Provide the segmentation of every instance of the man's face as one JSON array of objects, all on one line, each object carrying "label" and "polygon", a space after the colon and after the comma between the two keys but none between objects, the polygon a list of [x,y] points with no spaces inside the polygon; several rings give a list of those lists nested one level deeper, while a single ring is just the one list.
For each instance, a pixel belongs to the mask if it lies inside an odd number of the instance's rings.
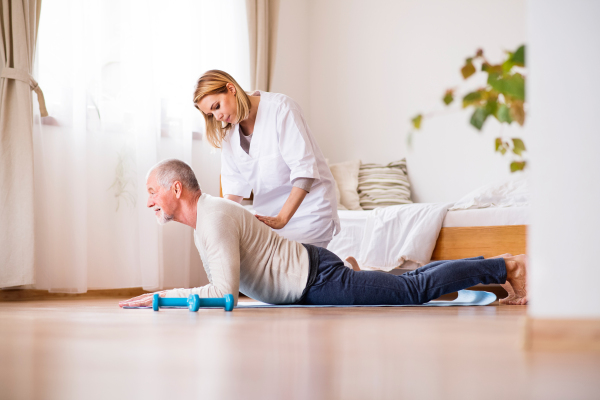
[{"label": "man's face", "polygon": [[160,186],[155,178],[155,174],[151,174],[148,178],[147,183],[147,190],[149,195],[147,205],[148,208],[153,208],[156,217],[159,224],[166,224],[174,219],[174,213],[175,197],[171,191]]}]

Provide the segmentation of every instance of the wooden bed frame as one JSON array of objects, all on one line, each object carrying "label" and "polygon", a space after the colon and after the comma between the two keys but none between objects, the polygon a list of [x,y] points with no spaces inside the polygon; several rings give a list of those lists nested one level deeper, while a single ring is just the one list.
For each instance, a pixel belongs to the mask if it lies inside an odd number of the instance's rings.
[{"label": "wooden bed frame", "polygon": [[527,225],[508,225],[503,226],[461,227],[456,227],[442,228],[438,237],[437,242],[432,255],[432,260],[448,260],[480,256],[490,257],[506,253],[516,254],[526,254],[526,243]]}]

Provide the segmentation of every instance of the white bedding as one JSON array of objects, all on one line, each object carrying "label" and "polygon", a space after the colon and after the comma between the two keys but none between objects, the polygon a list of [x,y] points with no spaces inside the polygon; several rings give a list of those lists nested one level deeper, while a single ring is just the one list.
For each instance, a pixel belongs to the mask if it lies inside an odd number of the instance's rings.
[{"label": "white bedding", "polygon": [[[367,265],[387,271],[402,264],[402,260],[399,262],[399,247],[395,249],[390,248],[390,239],[401,237],[397,235],[390,236],[389,231],[379,229],[380,243],[375,240],[369,240],[370,245],[364,243],[364,235],[369,215],[375,211],[360,211],[338,210],[342,230],[329,244],[328,249],[337,255],[343,260],[349,256],[355,256],[361,265]],[[491,208],[452,211],[448,211],[443,218],[442,227],[490,226],[509,225],[529,225],[529,207],[489,207]],[[433,249],[431,241],[431,229],[428,238],[421,242],[421,249],[428,253],[429,258]],[[408,258],[417,261],[417,263],[404,263],[401,268],[417,268],[419,264],[426,263],[429,259],[415,259],[414,255]],[[439,233],[439,227],[431,226],[435,231],[433,247]],[[372,238],[373,229],[368,229],[371,231],[370,238]]]},{"label": "white bedding", "polygon": [[443,221],[448,209],[451,204],[435,203],[414,203],[403,205],[377,208],[368,215],[366,221],[358,259],[359,264],[376,270],[390,271],[399,266],[406,268],[416,268],[428,263],[431,258]]},{"label": "white bedding", "polygon": [[530,209],[527,205],[522,207],[493,207],[477,209],[463,210],[448,211],[442,225],[444,227],[458,227],[481,226],[521,225],[529,225],[529,213]]}]

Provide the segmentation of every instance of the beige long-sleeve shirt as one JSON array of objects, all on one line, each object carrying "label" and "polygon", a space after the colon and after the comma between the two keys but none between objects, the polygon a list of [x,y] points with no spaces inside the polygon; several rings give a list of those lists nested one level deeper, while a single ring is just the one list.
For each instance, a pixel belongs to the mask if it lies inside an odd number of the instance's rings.
[{"label": "beige long-sleeve shirt", "polygon": [[201,287],[189,289],[173,289],[166,293],[166,297],[186,297],[192,294],[197,294],[201,297],[222,297],[226,294],[234,294],[236,305],[239,291],[257,300],[273,304],[289,304],[298,301],[307,283],[309,271],[309,255],[305,247],[300,243],[288,240],[278,235],[269,227],[260,221],[250,212],[235,202],[202,194],[198,200],[196,228],[194,232],[194,239],[210,283]]}]

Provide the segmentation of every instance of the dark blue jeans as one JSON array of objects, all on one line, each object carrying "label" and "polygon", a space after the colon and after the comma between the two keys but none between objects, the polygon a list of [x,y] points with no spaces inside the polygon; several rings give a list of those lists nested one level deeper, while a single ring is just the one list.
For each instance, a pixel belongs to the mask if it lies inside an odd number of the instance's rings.
[{"label": "dark blue jeans", "polygon": [[382,304],[399,305],[422,304],[446,294],[470,287],[477,284],[506,283],[506,266],[503,259],[483,259],[483,257],[446,261],[435,261],[415,270],[397,276],[379,271],[355,271],[345,266],[340,258],[326,249],[318,248],[319,263],[317,276],[313,285],[308,288],[299,304],[310,305],[377,305]]}]

